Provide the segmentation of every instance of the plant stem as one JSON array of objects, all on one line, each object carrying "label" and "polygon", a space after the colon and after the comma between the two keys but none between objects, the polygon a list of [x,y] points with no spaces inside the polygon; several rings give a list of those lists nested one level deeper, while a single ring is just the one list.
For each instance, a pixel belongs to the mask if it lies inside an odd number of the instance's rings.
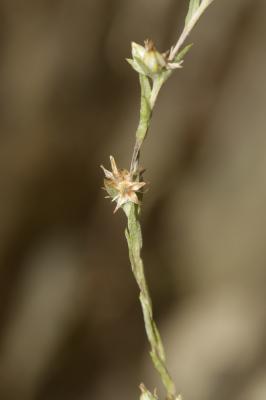
[{"label": "plant stem", "polygon": [[[123,206],[127,219],[127,228],[125,232],[128,245],[130,262],[134,276],[140,291],[139,299],[141,303],[147,337],[150,344],[150,355],[155,368],[160,375],[163,384],[167,393],[167,400],[181,399],[181,396],[177,398],[175,385],[168,371],[166,364],[166,360],[164,348],[159,331],[153,317],[153,312],[152,303],[145,276],[143,261],[141,257],[142,239],[141,225],[139,220],[140,210],[140,206],[130,202]],[[141,101],[139,123],[136,132],[136,139],[131,162],[130,172],[131,176],[136,175],[136,178],[139,179],[139,159],[141,146],[148,133],[154,107],[161,88],[172,72],[168,71],[165,75],[155,77],[152,81],[152,87],[148,77],[141,74],[139,75],[141,91]],[[155,400],[158,398],[149,393],[149,399]]]},{"label": "plant stem", "polygon": [[[175,385],[167,369],[165,353],[163,345],[159,331],[153,317],[153,312],[152,303],[145,276],[143,262],[141,257],[142,239],[141,225],[139,220],[140,206],[130,202],[124,205],[124,211],[127,217],[127,228],[125,232],[128,245],[130,262],[134,276],[140,291],[139,297],[142,309],[147,337],[150,344],[150,353],[154,366],[160,375],[163,384],[167,393],[167,400],[180,400],[181,396],[176,397],[176,390]],[[173,72],[168,70],[168,72],[157,76],[152,79],[152,86],[149,78],[143,74],[139,74],[141,93],[141,101],[139,122],[136,133],[136,139],[131,162],[130,173],[132,177],[135,175],[137,180],[139,179],[139,159],[141,146],[147,135],[152,117],[152,113],[160,90],[165,82]],[[198,8],[189,20],[184,29],[177,43],[172,49],[170,53],[169,60],[173,60],[177,57],[182,46],[199,19],[206,9],[214,0],[203,0]],[[150,399],[155,400],[158,398],[150,393]]]},{"label": "plant stem", "polygon": [[166,361],[164,347],[157,327],[153,317],[153,312],[152,303],[145,276],[143,262],[141,257],[142,237],[141,226],[139,220],[140,207],[132,203],[128,203],[124,209],[128,221],[125,233],[128,245],[130,262],[131,262],[132,271],[140,291],[139,297],[143,313],[146,333],[151,348],[150,353],[153,363],[160,375],[164,386],[167,392],[167,399],[172,400],[176,398],[176,390],[175,385],[170,375],[166,366]]},{"label": "plant stem", "polygon": [[196,24],[202,15],[205,11],[211,4],[214,0],[203,0],[199,7],[198,8],[192,16],[189,21],[185,26],[183,31],[178,40],[176,44],[172,49],[170,53],[169,60],[173,60],[178,53],[184,43]]},{"label": "plant stem", "polygon": [[152,116],[152,112],[156,102],[157,97],[161,88],[163,84],[166,80],[166,77],[158,77],[153,81],[153,85],[151,89],[150,80],[145,76],[140,74],[139,76],[141,91],[141,101],[139,122],[136,133],[136,139],[131,161],[130,172],[132,176],[137,173],[138,167],[139,155],[141,147],[146,136],[148,132]]},{"label": "plant stem", "polygon": [[150,103],[151,89],[149,79],[145,76],[139,73],[139,78],[141,90],[141,98],[140,111],[139,122],[136,133],[136,140],[132,156],[130,171],[132,176],[137,173],[138,168],[139,154],[140,149],[143,142],[147,134],[149,128],[152,115],[152,108]]},{"label": "plant stem", "polygon": [[[201,16],[207,8],[214,0],[189,0],[189,11],[182,34],[176,44],[171,50],[168,58],[164,55],[157,52],[153,45],[148,49],[134,43],[132,45],[132,53],[133,59],[128,59],[129,63],[139,74],[141,93],[140,115],[129,173],[125,170],[118,170],[113,157],[111,158],[112,173],[103,167],[106,179],[105,187],[112,200],[117,202],[117,208],[122,207],[127,217],[127,227],[125,233],[128,245],[130,262],[134,276],[140,291],[139,297],[144,318],[145,328],[150,347],[150,354],[154,365],[160,376],[167,393],[167,400],[181,400],[181,395],[177,396],[175,385],[167,369],[165,353],[159,331],[153,317],[152,303],[145,276],[143,262],[141,257],[142,241],[141,225],[139,220],[140,210],[136,186],[141,188],[140,177],[139,160],[141,147],[148,133],[154,107],[161,88],[175,68],[179,68],[184,57],[192,45],[180,49]],[[139,400],[158,400],[157,394],[151,394],[142,383],[140,387],[142,393]],[[149,62],[144,63],[143,50],[148,58]]]}]

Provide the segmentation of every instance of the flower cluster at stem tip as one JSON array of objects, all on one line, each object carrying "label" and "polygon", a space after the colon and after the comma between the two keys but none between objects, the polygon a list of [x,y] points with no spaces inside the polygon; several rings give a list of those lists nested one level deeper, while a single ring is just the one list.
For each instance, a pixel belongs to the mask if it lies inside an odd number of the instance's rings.
[{"label": "flower cluster at stem tip", "polygon": [[169,51],[162,53],[158,52],[152,40],[148,39],[144,41],[144,46],[138,44],[132,41],[132,59],[126,59],[135,71],[141,74],[149,77],[153,79],[161,73],[165,71],[177,69],[182,67],[182,61],[178,62],[173,62],[169,60]]}]

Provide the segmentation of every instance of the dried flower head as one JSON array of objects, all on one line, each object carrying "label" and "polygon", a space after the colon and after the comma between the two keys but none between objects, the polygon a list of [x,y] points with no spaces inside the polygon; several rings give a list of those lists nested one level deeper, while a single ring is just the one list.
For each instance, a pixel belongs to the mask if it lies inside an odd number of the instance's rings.
[{"label": "dried flower head", "polygon": [[117,205],[114,211],[115,212],[125,204],[129,202],[132,202],[136,204],[140,204],[137,194],[139,190],[147,184],[144,182],[135,181],[129,171],[125,170],[119,170],[113,157],[110,155],[110,159],[112,171],[110,171],[101,166],[103,170],[105,175],[104,184],[104,188],[109,194],[108,198],[112,198],[112,201],[116,201]]}]

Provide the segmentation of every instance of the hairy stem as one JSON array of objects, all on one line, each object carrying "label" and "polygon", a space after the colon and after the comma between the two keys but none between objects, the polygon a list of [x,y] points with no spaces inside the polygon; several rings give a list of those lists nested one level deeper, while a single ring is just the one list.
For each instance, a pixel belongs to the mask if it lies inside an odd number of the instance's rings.
[{"label": "hairy stem", "polygon": [[[127,227],[125,233],[128,245],[129,255],[132,270],[140,292],[139,298],[141,303],[147,337],[150,345],[150,354],[154,365],[160,376],[167,393],[167,400],[181,400],[181,395],[177,396],[175,385],[167,369],[165,353],[162,341],[156,324],[153,317],[152,303],[145,276],[143,262],[141,257],[142,241],[141,225],[139,220],[140,208],[140,203],[136,193],[145,183],[139,182],[141,173],[139,166],[140,151],[149,129],[153,111],[160,89],[175,69],[180,67],[185,55],[190,50],[191,44],[180,50],[185,41],[203,13],[214,0],[189,0],[189,8],[184,29],[176,45],[171,49],[169,57],[167,52],[163,54],[159,54],[151,41],[145,41],[145,48],[132,42],[132,59],[127,60],[134,70],[138,71],[141,90],[141,99],[139,123],[136,132],[135,142],[131,162],[130,171],[118,170],[113,157],[110,156],[112,172],[103,168],[105,175],[105,187],[112,200],[117,202],[116,210],[122,207],[127,217]],[[142,383],[140,387],[142,393],[139,400],[158,400],[157,395],[149,392]]]},{"label": "hairy stem", "polygon": [[126,238],[127,240],[132,271],[140,291],[139,299],[140,299],[144,320],[147,337],[150,344],[150,354],[154,365],[161,377],[162,381],[167,393],[167,399],[172,400],[176,398],[176,392],[175,385],[170,375],[166,366],[166,361],[164,347],[156,324],[153,317],[153,312],[152,303],[145,276],[143,261],[141,257],[142,237],[141,226],[139,220],[139,207],[133,203],[129,203],[124,208],[128,221],[127,228],[125,232]]},{"label": "hairy stem", "polygon": [[181,48],[191,32],[198,21],[207,8],[209,7],[214,0],[203,0],[199,7],[198,8],[192,16],[189,21],[185,26],[183,31],[178,40],[176,44],[172,49],[170,53],[169,59],[172,60],[175,58]]},{"label": "hairy stem", "polygon": [[132,156],[130,171],[131,175],[133,175],[137,173],[138,168],[139,154],[141,146],[148,132],[152,115],[152,109],[150,101],[151,92],[151,88],[149,80],[146,76],[140,74],[139,77],[141,92],[141,98],[140,111],[139,122],[136,133],[136,139],[134,148]]},{"label": "hairy stem", "polygon": [[137,173],[139,161],[139,155],[141,147],[147,135],[149,128],[152,116],[152,112],[154,107],[160,90],[163,84],[166,80],[166,77],[159,77],[153,81],[152,89],[149,80],[146,76],[140,74],[139,77],[140,81],[141,93],[141,101],[139,122],[136,133],[136,139],[131,161],[130,172],[132,176]]}]

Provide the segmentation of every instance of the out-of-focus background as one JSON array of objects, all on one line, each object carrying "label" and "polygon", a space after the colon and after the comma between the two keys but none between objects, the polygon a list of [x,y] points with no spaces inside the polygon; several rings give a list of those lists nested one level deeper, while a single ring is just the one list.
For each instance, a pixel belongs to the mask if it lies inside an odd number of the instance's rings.
[{"label": "out-of-focus background", "polygon": [[[143,380],[150,389],[158,385],[158,378],[151,368],[136,286],[131,274],[124,235],[125,219],[122,212],[112,215],[113,206],[103,198],[101,165],[109,166],[109,154],[114,155],[121,167],[128,167],[138,118],[139,94],[137,75],[124,61],[130,54],[130,42],[152,38],[161,52],[168,49],[176,40],[183,24],[188,0],[27,0],[0,0],[0,339],[0,400],[136,400],[139,395],[138,384]],[[266,50],[266,0],[216,0],[190,37],[195,44],[185,61],[185,68],[176,72],[163,89],[156,107],[151,129],[142,154],[142,164],[146,169],[145,178],[151,183],[143,205],[144,257],[156,315],[166,346],[170,369],[179,389],[187,400],[266,400],[266,322],[265,301],[266,265]]]}]

